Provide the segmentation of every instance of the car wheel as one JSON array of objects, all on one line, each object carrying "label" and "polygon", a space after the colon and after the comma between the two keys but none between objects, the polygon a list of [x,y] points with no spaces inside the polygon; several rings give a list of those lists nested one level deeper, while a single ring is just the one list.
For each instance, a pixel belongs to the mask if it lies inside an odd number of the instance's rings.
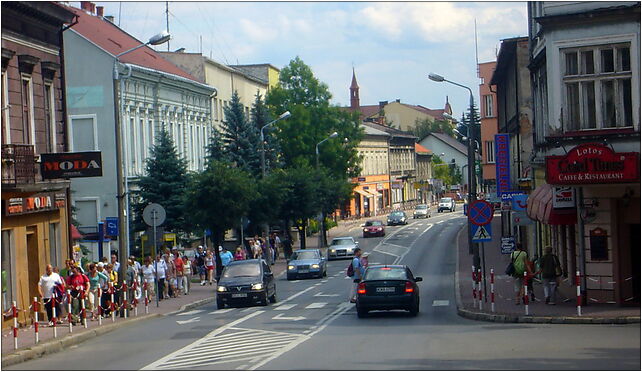
[{"label": "car wheel", "polygon": [[267,289],[263,294],[262,298],[260,302],[261,305],[263,306],[267,306],[268,304],[268,298]]},{"label": "car wheel", "polygon": [[358,318],[363,318],[367,316],[368,312],[368,310],[364,308],[357,306],[357,314]]},{"label": "car wheel", "polygon": [[410,307],[409,312],[410,310],[410,315],[414,317],[418,315],[419,309],[419,303],[418,301]]},{"label": "car wheel", "polygon": [[294,279],[293,276],[289,275],[287,275],[286,278],[288,280],[293,280]]},{"label": "car wheel", "polygon": [[327,270],[324,270],[322,276],[323,277],[327,277]]},{"label": "car wheel", "polygon": [[271,297],[269,297],[270,304],[271,303],[275,303],[277,302],[276,291],[276,289],[274,293]]},{"label": "car wheel", "polygon": [[217,307],[217,309],[223,309],[225,306],[224,302],[223,302],[219,300],[216,301]]}]

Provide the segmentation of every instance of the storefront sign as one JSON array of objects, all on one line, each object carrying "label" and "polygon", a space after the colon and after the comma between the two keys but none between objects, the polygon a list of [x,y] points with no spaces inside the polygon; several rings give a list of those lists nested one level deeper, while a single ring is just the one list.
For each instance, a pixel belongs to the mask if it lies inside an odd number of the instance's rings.
[{"label": "storefront sign", "polygon": [[571,187],[553,187],[553,208],[557,209],[570,208],[574,208],[575,206],[574,189]]},{"label": "storefront sign", "polygon": [[511,190],[510,177],[510,140],[508,134],[495,134],[495,150],[497,190],[497,194],[498,196],[502,195],[502,192]]},{"label": "storefront sign", "polygon": [[49,153],[41,154],[41,172],[43,179],[73,178],[78,177],[97,177],[102,176],[102,167],[101,152],[97,151],[89,152],[63,153]]},{"label": "storefront sign", "polygon": [[5,216],[9,216],[55,210],[66,207],[66,196],[64,192],[55,193],[50,193],[37,194],[29,197],[24,197],[10,198],[4,201]]},{"label": "storefront sign", "polygon": [[402,189],[403,187],[402,183],[400,182],[393,182],[392,184],[392,188],[395,189]]},{"label": "storefront sign", "polygon": [[617,153],[607,146],[595,143],[578,145],[563,156],[546,156],[546,179],[549,184],[564,185],[631,183],[640,181],[640,166],[639,153],[634,152],[622,153]]}]

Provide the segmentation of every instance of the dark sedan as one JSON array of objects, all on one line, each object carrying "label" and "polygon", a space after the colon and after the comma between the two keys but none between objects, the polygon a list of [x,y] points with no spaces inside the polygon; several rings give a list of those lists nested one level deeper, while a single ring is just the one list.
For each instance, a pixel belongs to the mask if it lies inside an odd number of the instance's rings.
[{"label": "dark sedan", "polygon": [[405,225],[408,223],[408,219],[404,211],[395,211],[390,214],[387,219],[387,223],[389,226],[396,225]]},{"label": "dark sedan", "polygon": [[275,304],[276,300],[276,285],[273,274],[265,261],[261,259],[250,259],[230,262],[223,271],[217,286],[217,307],[220,309],[227,305],[254,304],[258,303],[265,306],[270,302]]},{"label": "dark sedan", "polygon": [[371,236],[385,236],[385,227],[382,221],[376,220],[372,220],[374,221],[367,221],[364,226],[363,229],[363,237],[365,238]]},{"label": "dark sedan", "polygon": [[319,278],[327,276],[326,266],[326,262],[319,249],[306,249],[304,250],[298,250],[294,252],[287,263],[287,280],[290,280],[301,277],[317,277]]},{"label": "dark sedan", "polygon": [[365,317],[370,310],[389,310],[400,309],[409,311],[412,316],[416,316],[419,311],[419,290],[416,283],[423,280],[421,277],[414,277],[412,273],[408,267],[404,265],[371,265],[366,271],[362,280],[358,285],[356,303],[357,314],[359,318]]}]

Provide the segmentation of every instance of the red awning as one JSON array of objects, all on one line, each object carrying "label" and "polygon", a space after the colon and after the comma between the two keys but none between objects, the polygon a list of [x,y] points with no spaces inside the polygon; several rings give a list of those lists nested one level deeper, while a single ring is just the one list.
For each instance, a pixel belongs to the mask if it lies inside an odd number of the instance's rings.
[{"label": "red awning", "polygon": [[553,187],[549,184],[544,184],[537,187],[529,196],[527,202],[527,215],[532,219],[548,225],[573,225],[577,223],[577,214],[575,208],[557,209],[553,209]]},{"label": "red awning", "polygon": [[76,226],[72,224],[71,227],[71,239],[74,240],[79,240],[83,238]]}]

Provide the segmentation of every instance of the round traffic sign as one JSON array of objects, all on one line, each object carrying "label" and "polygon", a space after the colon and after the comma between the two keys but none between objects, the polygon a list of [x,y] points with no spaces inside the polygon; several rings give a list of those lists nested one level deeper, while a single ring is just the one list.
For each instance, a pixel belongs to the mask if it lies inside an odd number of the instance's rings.
[{"label": "round traffic sign", "polygon": [[154,227],[155,226],[159,226],[165,221],[166,215],[165,209],[159,204],[155,203],[150,203],[144,208],[143,213],[143,218],[144,222],[150,226]]},{"label": "round traffic sign", "polygon": [[478,226],[489,224],[493,217],[493,209],[492,205],[488,202],[484,200],[475,200],[469,207],[468,214],[468,218],[471,223]]}]

